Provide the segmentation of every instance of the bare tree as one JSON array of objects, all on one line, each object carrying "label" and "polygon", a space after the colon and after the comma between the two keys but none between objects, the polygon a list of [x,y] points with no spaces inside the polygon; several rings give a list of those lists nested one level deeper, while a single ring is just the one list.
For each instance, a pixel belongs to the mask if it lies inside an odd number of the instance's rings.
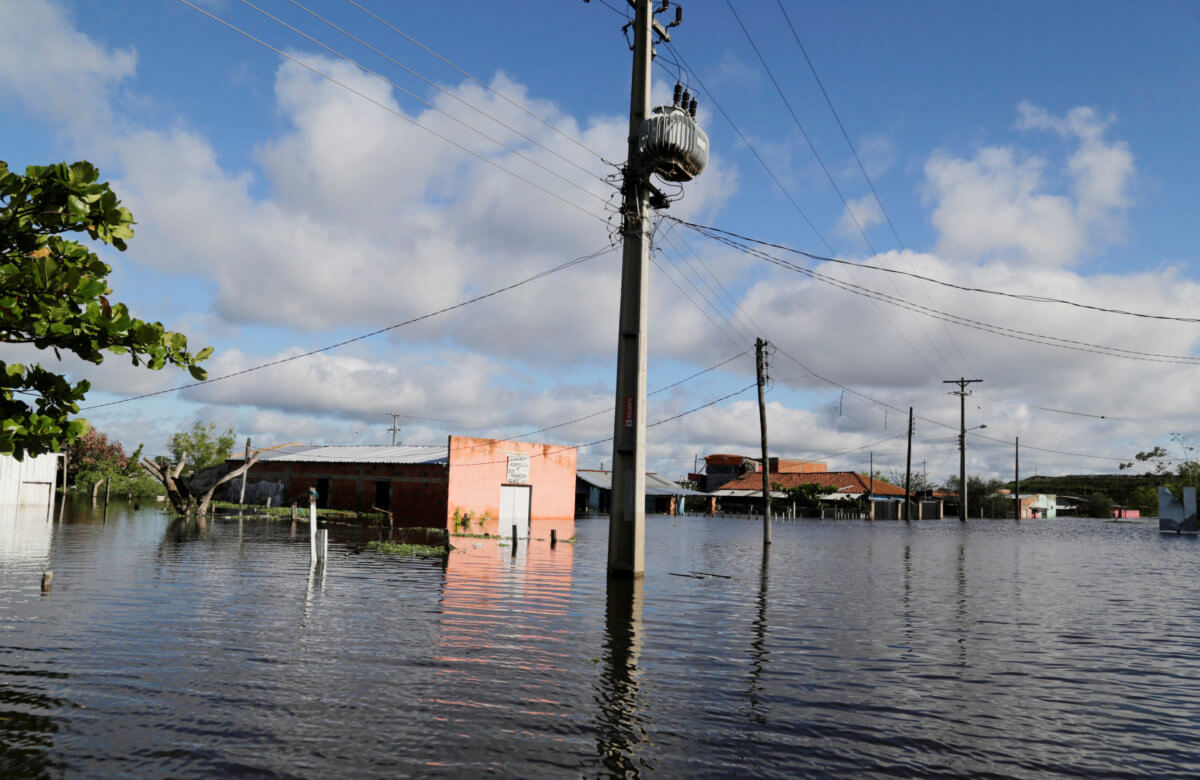
[{"label": "bare tree", "polygon": [[213,495],[218,487],[246,473],[257,461],[259,456],[256,452],[240,466],[226,473],[224,463],[199,470],[188,476],[180,476],[187,462],[187,453],[183,452],[178,464],[173,467],[168,463],[157,463],[145,457],[141,464],[145,470],[161,482],[164,486],[172,506],[178,513],[187,515],[197,511],[200,516],[206,514]]}]

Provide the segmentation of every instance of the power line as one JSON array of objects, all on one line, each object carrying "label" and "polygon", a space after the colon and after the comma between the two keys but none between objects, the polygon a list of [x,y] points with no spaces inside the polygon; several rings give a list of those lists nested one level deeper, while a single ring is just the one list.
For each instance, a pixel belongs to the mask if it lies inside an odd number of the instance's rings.
[{"label": "power line", "polygon": [[1200,323],[1200,318],[1144,313],[1077,302],[1066,299],[1031,294],[1017,293],[959,284],[920,274],[871,264],[824,256],[796,249],[786,245],[746,236],[717,227],[690,222],[668,215],[663,216],[668,219],[691,228],[703,234],[718,233],[737,239],[803,256],[816,261],[833,263],[909,277],[956,290],[1005,297],[1028,302],[1057,304],[1106,313],[1150,319],[1195,323]]},{"label": "power line", "polygon": [[594,155],[604,161],[603,156],[598,152],[520,104],[514,101],[432,49],[410,35],[353,0],[345,0],[351,5],[440,60],[479,85],[489,92],[495,95],[582,149]]},{"label": "power line", "polygon": [[[260,8],[248,0],[241,0],[242,3],[329,52],[335,56],[363,71],[417,101],[431,110],[488,140],[558,179],[607,205],[608,201],[602,196],[595,193],[539,163],[523,153],[447,112],[387,78],[287,22]],[[609,182],[585,169],[581,169],[591,177],[609,186],[615,186]],[[289,1],[337,29],[341,29],[300,5],[293,0]],[[532,142],[532,140],[510,127],[504,126]],[[470,104],[460,100],[464,104],[474,108]],[[351,34],[344,33],[357,41]]]},{"label": "power line", "polygon": [[1147,362],[1167,363],[1185,365],[1196,365],[1200,358],[1195,356],[1154,353],[1096,344],[1002,326],[949,313],[828,276],[718,235],[706,234],[710,238],[750,255],[854,294],[891,304],[896,307],[962,326],[1022,341],[1078,351]]},{"label": "power line", "polygon": [[[814,378],[883,407],[899,412],[906,411],[897,406],[873,397],[818,373],[785,350],[776,343],[776,347],[782,354],[801,368]],[[1132,458],[1122,458],[1046,448],[1022,443],[1021,448],[1054,454],[1116,462],[1126,462]],[[1008,446],[1013,446],[1015,442],[969,430],[967,434],[973,437]],[[938,420],[914,414],[915,418],[952,431],[957,431],[958,427]],[[1164,460],[1184,460],[1178,458]],[[954,438],[957,442],[957,433]]]},{"label": "power line", "polygon": [[437,310],[357,336],[299,354],[257,365],[228,374],[153,392],[141,394],[109,402],[82,407],[80,411],[107,407],[174,392],[220,381],[331,350],[446,313],[489,298],[614,251],[610,246],[596,252],[560,264],[514,283]]},{"label": "power line", "polygon": [[371,103],[401,119],[450,144],[485,163],[516,178],[573,208],[607,225],[607,220],[558,194],[507,168],[495,161],[458,143],[383,103],[374,99],[343,82],[258,38],[216,15],[195,5],[189,0],[178,0],[179,2],[208,17],[265,48]]},{"label": "power line", "polygon": [[[783,5],[782,0],[776,1],[796,42],[853,156],[901,250],[907,249],[879,193],[843,123],[826,88]],[[942,322],[942,327],[970,374],[975,372],[946,324]],[[929,304],[934,304],[928,290],[921,284],[922,289]],[[909,267],[915,272],[911,258],[906,257]]]},{"label": "power line", "polygon": [[[648,398],[665,392],[725,366],[748,353],[750,349],[746,349],[716,364],[647,393]],[[612,414],[614,406],[610,405],[592,413],[521,434],[510,436],[509,439],[519,439],[571,425],[606,414]],[[480,444],[454,448],[450,451],[455,452],[487,446],[486,444]],[[425,445],[432,455],[442,451],[441,445]]]}]

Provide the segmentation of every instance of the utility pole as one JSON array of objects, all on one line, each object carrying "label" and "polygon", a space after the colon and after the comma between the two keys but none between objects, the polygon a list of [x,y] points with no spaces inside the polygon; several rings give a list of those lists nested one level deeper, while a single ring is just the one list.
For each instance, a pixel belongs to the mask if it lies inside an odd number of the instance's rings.
[{"label": "utility pole", "polygon": [[911,487],[911,462],[912,446],[913,424],[913,408],[909,407],[909,412],[907,438],[906,471],[905,480],[904,521],[909,523],[910,519]]},{"label": "utility pole", "polygon": [[1015,502],[1016,506],[1015,511],[1015,517],[1018,522],[1021,518],[1020,487],[1019,449],[1019,435],[1015,440]]},{"label": "utility pole", "polygon": [[874,521],[875,517],[875,506],[873,498],[874,484],[873,451],[869,453],[869,479],[868,502],[868,520]]},{"label": "utility pole", "polygon": [[393,424],[391,428],[386,430],[390,430],[392,434],[392,446],[396,446],[396,437],[402,428],[398,424],[398,418],[404,416],[399,413],[387,413],[391,417]]},{"label": "utility pole", "polygon": [[641,125],[650,112],[653,13],[651,0],[631,0],[635,8],[633,58],[627,164],[624,173],[622,212],[623,255],[618,343],[608,564],[608,575],[638,578],[644,575],[645,416],[647,349],[647,287],[649,263],[648,184],[649,172],[643,169],[639,157],[638,138]]},{"label": "utility pole", "polygon": [[771,508],[770,481],[766,414],[764,399],[764,385],[766,381],[766,361],[764,353],[767,342],[760,337],[756,339],[756,368],[763,470],[762,487],[764,505],[763,526],[763,540],[764,546],[772,545]]},{"label": "utility pole", "polygon": [[980,383],[984,380],[959,378],[959,380],[944,380],[943,383],[959,385],[959,390],[950,392],[960,397],[960,434],[959,438],[960,460],[960,499],[959,516],[960,522],[966,522],[967,518],[968,496],[965,451],[965,398],[972,393],[965,388],[972,383]]}]

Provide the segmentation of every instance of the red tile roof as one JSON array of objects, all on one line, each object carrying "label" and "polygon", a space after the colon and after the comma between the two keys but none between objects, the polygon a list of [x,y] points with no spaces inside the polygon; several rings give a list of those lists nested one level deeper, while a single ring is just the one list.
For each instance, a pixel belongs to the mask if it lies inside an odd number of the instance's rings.
[{"label": "red tile roof", "polygon": [[[785,491],[806,484],[816,484],[826,488],[831,492],[856,493],[866,493],[871,479],[866,475],[850,471],[831,471],[827,472],[793,473],[771,473],[767,479],[774,490],[776,485],[782,485]],[[762,489],[762,473],[749,473],[722,485],[719,489],[746,490]],[[904,489],[877,479],[874,483],[874,491],[875,495],[894,496],[904,496]]]}]

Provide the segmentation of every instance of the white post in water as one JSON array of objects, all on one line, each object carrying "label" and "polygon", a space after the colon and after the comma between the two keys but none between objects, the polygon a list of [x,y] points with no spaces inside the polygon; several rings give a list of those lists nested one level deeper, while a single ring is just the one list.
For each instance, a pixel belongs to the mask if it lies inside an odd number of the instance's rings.
[{"label": "white post in water", "polygon": [[327,558],[328,540],[328,529],[322,529],[317,531],[315,548],[316,552],[316,562],[325,563]]},{"label": "white post in water", "polygon": [[310,520],[309,524],[310,536],[310,563],[314,564],[318,561],[317,546],[317,496],[315,488],[310,488]]}]

